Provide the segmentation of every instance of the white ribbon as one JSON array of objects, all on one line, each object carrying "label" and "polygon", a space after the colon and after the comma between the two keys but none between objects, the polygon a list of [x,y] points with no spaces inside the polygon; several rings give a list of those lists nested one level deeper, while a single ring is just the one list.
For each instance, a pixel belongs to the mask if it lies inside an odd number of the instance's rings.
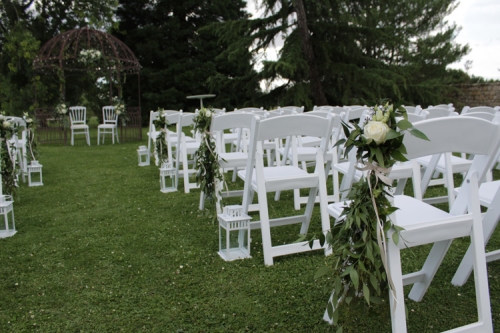
[{"label": "white ribbon", "polygon": [[373,194],[372,187],[370,179],[370,175],[373,173],[376,178],[377,183],[379,179],[388,186],[392,186],[392,180],[385,175],[390,174],[391,168],[385,168],[381,167],[374,163],[366,163],[364,167],[360,168],[356,165],[356,169],[363,171],[367,171],[367,179],[369,187],[371,198],[377,221],[377,240],[380,251],[383,266],[386,272],[387,277],[391,292],[391,296],[393,297],[396,304],[397,304],[397,297],[395,288],[394,283],[390,274],[390,269],[388,265],[387,258],[387,248],[385,236],[384,227],[380,220],[375,198]]}]

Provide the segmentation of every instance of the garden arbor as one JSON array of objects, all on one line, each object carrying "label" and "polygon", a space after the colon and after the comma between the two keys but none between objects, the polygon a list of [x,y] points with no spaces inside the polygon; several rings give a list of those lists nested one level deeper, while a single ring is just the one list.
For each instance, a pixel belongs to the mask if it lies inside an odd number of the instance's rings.
[{"label": "garden arbor", "polygon": [[[125,82],[126,74],[137,74],[138,88],[137,106],[126,106],[127,124],[123,123],[120,132],[123,141],[142,138],[140,113],[140,64],[131,50],[122,42],[113,36],[101,31],[86,27],[68,31],[57,36],[48,41],[40,50],[34,61],[34,69],[41,72],[56,74],[59,80],[61,102],[66,100],[66,86],[72,83],[67,78],[76,75],[84,75],[91,76],[94,84],[109,84],[109,106],[113,101],[113,89],[117,91],[116,97],[122,98],[122,86]],[[39,127],[43,132],[45,126],[50,130],[46,117],[51,117],[53,108],[41,108],[36,110]],[[61,135],[50,135],[49,139],[39,138],[43,141],[61,141]],[[63,126],[55,126],[60,128]]]}]

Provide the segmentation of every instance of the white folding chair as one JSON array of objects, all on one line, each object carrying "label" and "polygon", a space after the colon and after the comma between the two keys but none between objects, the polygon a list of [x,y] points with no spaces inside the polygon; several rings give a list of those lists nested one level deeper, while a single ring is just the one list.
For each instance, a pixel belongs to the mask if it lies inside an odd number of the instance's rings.
[{"label": "white folding chair", "polygon": [[[414,127],[426,134],[430,141],[421,140],[410,135],[405,135],[404,142],[408,152],[407,157],[412,160],[420,156],[440,154],[453,151],[460,151],[475,155],[472,165],[464,181],[461,189],[449,213],[443,211],[417,199],[402,195],[394,195],[394,206],[399,208],[391,217],[391,222],[405,229],[401,231],[398,245],[392,241],[392,229],[387,234],[387,253],[389,269],[389,275],[394,283],[396,300],[390,295],[392,326],[392,333],[407,333],[406,323],[405,300],[403,286],[414,284],[408,297],[418,302],[423,298],[453,239],[467,236],[471,238],[473,256],[478,317],[478,322],[450,330],[446,332],[493,332],[484,246],[482,222],[478,191],[478,184],[494,161],[496,153],[500,146],[500,124],[476,118],[455,117],[426,120],[415,124]],[[414,273],[402,275],[400,250],[406,248],[435,243],[421,270]],[[337,218],[342,214],[343,203],[328,205],[328,213]],[[414,178],[417,184],[420,178],[418,168],[416,168]],[[474,133],[473,137],[462,135],[469,132]],[[488,145],[483,144],[487,141]]]},{"label": "white folding chair", "polygon": [[103,144],[105,139],[106,134],[111,134],[112,139],[112,143],[114,144],[115,136],[118,143],[119,142],[118,131],[118,116],[115,112],[115,106],[105,106],[102,108],[103,118],[103,123],[98,126],[98,134],[97,143],[99,146],[101,135]]},{"label": "white folding chair", "polygon": [[[301,234],[307,233],[316,197],[319,191],[322,227],[323,233],[330,229],[329,219],[326,212],[327,200],[324,160],[327,149],[326,146],[332,131],[333,121],[332,114],[328,118],[306,115],[288,115],[261,120],[256,117],[252,120],[249,153],[246,169],[238,172],[238,176],[244,180],[243,209],[246,214],[253,199],[253,192],[257,192],[258,198],[260,221],[251,223],[251,229],[261,228],[264,259],[265,265],[272,265],[274,257],[293,253],[297,253],[312,250],[303,242],[273,246],[271,239],[271,227],[283,225],[301,223]],[[293,165],[264,167],[262,143],[266,140],[291,136],[292,138],[301,135],[313,135],[323,137],[322,146],[316,150],[316,166],[313,174],[298,167],[296,156],[296,144],[291,145],[294,156]],[[309,198],[304,214],[274,219],[269,218],[267,193],[285,190],[292,190],[297,188],[309,188]],[[313,249],[325,248],[319,245],[319,241],[314,241]],[[330,254],[332,250],[325,249],[326,254]]]},{"label": "white folding chair", "polygon": [[[159,133],[160,132],[155,128],[154,121],[158,119],[159,111],[150,111],[149,125],[147,134],[148,138],[148,148],[149,154],[151,157],[151,152],[154,151],[156,139]],[[178,111],[174,110],[164,110],[162,111],[168,114],[176,114],[180,112],[182,113],[182,110]],[[176,137],[173,141],[175,142],[174,146],[176,145],[176,141],[177,139]]]},{"label": "white folding chair", "polygon": [[69,107],[70,122],[71,136],[71,145],[74,145],[74,136],[82,134],[86,136],[86,142],[90,147],[90,142],[89,127],[86,123],[86,107],[80,106]]},{"label": "white folding chair", "polygon": [[[212,120],[210,132],[215,135],[216,145],[216,150],[219,157],[218,161],[222,170],[227,170],[231,169],[235,173],[246,166],[248,158],[246,138],[243,129],[250,130],[252,119],[256,116],[250,112],[248,113],[235,113],[233,112],[213,117]],[[239,136],[236,140],[241,143],[242,150],[226,152],[225,148],[224,131],[231,129],[236,130],[233,132],[239,135]],[[228,191],[224,190],[223,184],[220,184],[222,192],[221,194],[223,198],[226,197],[243,196],[243,190],[238,190]],[[200,192],[200,203],[199,208],[200,210],[204,209],[205,195],[203,191]]]},{"label": "white folding chair", "polygon": [[[318,110],[305,113],[303,115],[313,115],[326,118],[331,114],[334,120],[332,131],[329,141],[327,151],[325,155],[325,170],[327,179],[331,169],[333,164],[338,162],[337,148],[333,147],[337,141],[341,130],[341,120],[344,116],[344,112],[339,115],[330,112],[317,109]],[[307,170],[307,167],[314,165],[317,148],[321,145],[322,137],[317,137],[309,136],[305,138],[313,138],[317,141],[319,141],[317,146],[306,146],[302,143],[303,137],[297,137],[297,162],[300,162],[303,170]],[[277,148],[277,156],[283,156],[279,165],[283,166],[293,159],[293,155],[290,146],[292,142],[291,137],[288,137],[284,148]],[[338,173],[332,173],[334,193],[328,195],[327,202],[335,202],[339,201],[339,193],[335,191],[339,188]],[[301,196],[299,189],[294,189],[294,207],[297,211],[300,209],[301,204],[306,204],[309,198]],[[280,191],[276,191],[275,198],[276,201],[280,199]],[[315,200],[319,203],[319,197]],[[310,139],[309,143],[313,141]]]}]

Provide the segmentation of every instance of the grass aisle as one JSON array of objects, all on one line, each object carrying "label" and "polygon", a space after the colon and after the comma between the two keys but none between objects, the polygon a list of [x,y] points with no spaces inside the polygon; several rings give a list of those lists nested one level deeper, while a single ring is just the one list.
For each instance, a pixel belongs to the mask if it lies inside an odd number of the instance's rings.
[{"label": "grass aisle", "polygon": [[[154,166],[138,167],[136,150],[139,143],[96,145],[93,138],[91,147],[84,146],[82,139],[74,146],[41,146],[44,187],[30,187],[22,183],[14,207],[18,232],[14,237],[0,240],[0,332],[310,332],[335,332],[322,319],[329,292],[324,290],[324,280],[314,281],[313,276],[317,268],[325,264],[325,257],[319,252],[277,258],[273,267],[264,267],[259,232],[252,232],[252,259],[224,263],[218,256],[218,229],[210,217],[198,211],[199,190],[184,195],[181,187],[179,192],[164,194],[159,191],[158,169]],[[408,302],[410,332],[436,332],[474,321],[476,317],[475,300],[472,279],[462,288],[453,287],[449,282],[468,244],[460,241],[454,243],[429,291],[421,303]],[[371,310],[351,309],[343,315],[346,325],[344,332],[390,332],[389,308],[383,305]],[[499,263],[490,263],[490,289],[495,322],[499,320]],[[298,228],[289,226],[273,231],[273,242],[297,239]],[[417,267],[427,253],[423,252],[404,253]],[[497,235],[491,247],[500,248],[499,239]],[[279,206],[276,215],[286,209]],[[292,197],[285,194],[283,201]]]}]

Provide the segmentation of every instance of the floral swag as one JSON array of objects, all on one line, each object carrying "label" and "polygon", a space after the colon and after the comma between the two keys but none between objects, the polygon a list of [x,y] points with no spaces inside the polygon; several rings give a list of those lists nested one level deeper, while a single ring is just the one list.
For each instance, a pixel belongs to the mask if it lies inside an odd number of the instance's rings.
[{"label": "floral swag", "polygon": [[155,128],[158,133],[155,143],[154,151],[155,163],[156,166],[160,166],[165,163],[169,162],[168,153],[168,147],[166,142],[167,128],[169,124],[167,118],[167,113],[162,108],[158,108],[158,118],[152,121]]},{"label": "floral swag", "polygon": [[202,108],[194,119],[194,128],[195,132],[200,134],[200,147],[195,153],[195,168],[197,169],[196,178],[197,183],[209,201],[215,202],[217,213],[222,213],[221,202],[222,201],[221,190],[224,183],[224,177],[219,162],[219,157],[217,153],[215,140],[210,130],[213,117],[215,114],[212,108]]},{"label": "floral swag", "polygon": [[[327,307],[327,312],[334,325],[338,325],[339,309],[344,304],[348,304],[357,299],[364,299],[369,307],[373,303],[378,304],[389,294],[388,289],[392,291],[392,282],[387,270],[385,236],[388,230],[393,229],[393,241],[397,244],[399,240],[399,232],[403,229],[391,222],[390,215],[396,211],[390,199],[392,182],[387,176],[395,163],[407,161],[403,139],[406,131],[419,138],[428,140],[425,134],[413,128],[403,107],[395,107],[387,102],[382,105],[371,108],[368,119],[364,123],[356,124],[342,124],[346,139],[339,140],[336,145],[345,145],[345,158],[352,149],[356,149],[357,169],[367,172],[360,181],[353,185],[347,197],[348,201],[340,218],[335,225],[320,241],[327,242],[333,251],[334,264],[319,269],[316,278],[326,274],[333,274],[333,291]],[[391,293],[392,297],[404,297]]]}]

